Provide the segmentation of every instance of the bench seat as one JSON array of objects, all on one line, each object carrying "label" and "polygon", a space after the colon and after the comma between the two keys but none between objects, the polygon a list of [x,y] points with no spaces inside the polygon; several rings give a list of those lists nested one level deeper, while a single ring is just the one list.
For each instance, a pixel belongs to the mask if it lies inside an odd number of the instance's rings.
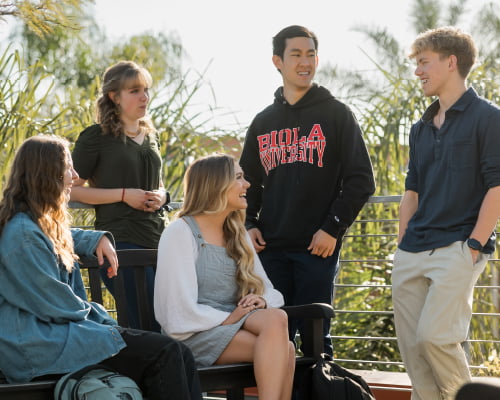
[{"label": "bench seat", "polygon": [[[323,335],[322,330],[323,320],[334,316],[332,306],[325,304],[310,304],[302,306],[283,307],[289,318],[299,318],[304,320],[305,328],[305,336],[312,338],[306,341],[309,345],[303,348],[304,356],[298,356],[296,360],[296,380],[300,379],[320,357],[323,347]],[[203,392],[226,391],[226,399],[231,400],[244,400],[244,388],[256,386],[253,370],[253,365],[249,363],[236,363],[238,364],[218,365],[198,368],[201,385]],[[120,267],[119,271],[131,267],[134,271],[141,329],[149,330],[149,308],[146,281],[145,266],[156,266],[157,249],[117,250]],[[52,400],[54,388],[56,381],[52,380],[44,381],[34,381],[22,384],[9,384],[0,379],[0,400]],[[88,270],[90,297],[92,301],[103,303],[101,278],[96,258],[82,259],[81,270]],[[118,273],[115,284],[117,317],[119,325],[128,327],[127,312],[127,303],[122,274]]]}]

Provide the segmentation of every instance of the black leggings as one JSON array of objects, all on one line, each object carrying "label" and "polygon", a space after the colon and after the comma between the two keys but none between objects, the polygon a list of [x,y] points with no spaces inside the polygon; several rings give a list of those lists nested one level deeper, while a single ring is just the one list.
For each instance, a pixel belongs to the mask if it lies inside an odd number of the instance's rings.
[{"label": "black leggings", "polygon": [[195,363],[192,353],[186,345],[163,334],[120,327],[119,330],[127,346],[116,355],[101,362],[101,363],[111,367],[120,373],[131,378],[137,383],[148,399],[153,400],[159,399],[164,400],[201,400],[202,396]]}]

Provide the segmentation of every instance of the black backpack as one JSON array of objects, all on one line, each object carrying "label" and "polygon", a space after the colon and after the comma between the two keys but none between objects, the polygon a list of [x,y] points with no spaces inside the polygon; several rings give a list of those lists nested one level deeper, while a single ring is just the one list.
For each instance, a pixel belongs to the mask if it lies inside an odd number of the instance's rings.
[{"label": "black backpack", "polygon": [[311,370],[306,378],[307,382],[303,382],[300,392],[300,399],[309,400],[376,400],[366,381],[360,376],[342,367],[334,362],[330,356],[326,354],[322,354],[322,359],[311,367]]}]

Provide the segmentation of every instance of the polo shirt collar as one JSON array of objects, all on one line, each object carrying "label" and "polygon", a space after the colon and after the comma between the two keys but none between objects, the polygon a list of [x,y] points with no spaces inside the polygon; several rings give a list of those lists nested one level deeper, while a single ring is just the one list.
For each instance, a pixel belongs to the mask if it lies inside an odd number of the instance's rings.
[{"label": "polo shirt collar", "polygon": [[[462,112],[479,96],[473,87],[469,87],[459,99],[448,109],[458,112]],[[422,117],[423,122],[427,123],[431,123],[433,118],[438,111],[439,107],[439,100],[437,99],[427,108]]]}]

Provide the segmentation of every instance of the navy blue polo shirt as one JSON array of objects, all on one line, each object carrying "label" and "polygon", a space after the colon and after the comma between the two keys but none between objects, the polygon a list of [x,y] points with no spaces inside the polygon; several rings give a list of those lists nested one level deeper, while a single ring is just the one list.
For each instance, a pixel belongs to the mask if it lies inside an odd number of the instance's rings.
[{"label": "navy blue polo shirt", "polygon": [[[444,124],[438,130],[432,122],[440,106],[437,100],[430,105],[423,115],[422,119],[412,126],[410,133],[410,157],[405,188],[418,193],[418,208],[409,222],[407,230],[399,246],[403,250],[411,252],[425,251],[446,246],[456,241],[467,239],[475,226],[484,196],[489,189],[500,185],[500,108],[479,96],[473,88],[469,88],[451,108],[447,110]],[[489,244],[494,244],[494,236]]]}]

